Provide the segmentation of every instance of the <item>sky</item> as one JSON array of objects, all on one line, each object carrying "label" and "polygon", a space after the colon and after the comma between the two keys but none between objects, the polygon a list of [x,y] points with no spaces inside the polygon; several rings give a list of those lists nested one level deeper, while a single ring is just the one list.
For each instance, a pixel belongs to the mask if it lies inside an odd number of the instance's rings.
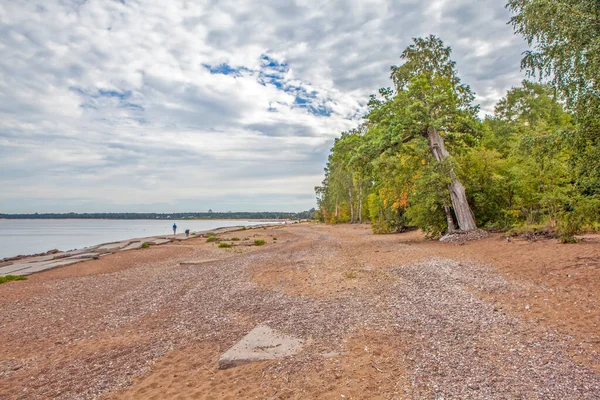
[{"label": "sky", "polygon": [[525,78],[519,69],[521,54],[527,47],[507,23],[510,17],[501,0],[334,0],[330,1],[128,0],[14,0],[0,3],[0,213],[72,212],[297,211],[316,206],[314,187],[320,184],[326,159],[335,137],[360,124],[370,94],[390,85],[389,70],[414,37],[436,34],[452,49],[462,81],[474,89],[483,114],[492,113],[495,102]]}]

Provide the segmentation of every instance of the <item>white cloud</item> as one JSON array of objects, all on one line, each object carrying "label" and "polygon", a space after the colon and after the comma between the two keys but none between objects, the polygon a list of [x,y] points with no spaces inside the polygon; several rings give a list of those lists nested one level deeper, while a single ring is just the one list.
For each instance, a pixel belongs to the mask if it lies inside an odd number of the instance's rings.
[{"label": "white cloud", "polygon": [[398,56],[414,37],[435,33],[452,46],[463,80],[474,88],[485,112],[491,112],[499,96],[522,79],[518,69],[523,43],[506,24],[509,14],[496,0],[419,1],[415,0],[330,1],[322,4],[306,1],[241,2],[237,1],[79,0],[40,0],[0,3],[0,194],[0,212],[69,211],[174,211],[214,209],[246,209],[299,210],[314,206],[313,186],[319,184],[326,157],[334,136],[357,125],[369,95],[388,84],[389,66],[399,62]]}]

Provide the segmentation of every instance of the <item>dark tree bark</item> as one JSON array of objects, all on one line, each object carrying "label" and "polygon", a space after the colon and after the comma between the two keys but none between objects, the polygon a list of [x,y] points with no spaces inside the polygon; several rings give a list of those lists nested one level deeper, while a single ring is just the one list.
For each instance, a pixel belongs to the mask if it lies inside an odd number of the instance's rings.
[{"label": "dark tree bark", "polygon": [[[452,168],[449,172],[451,181],[448,185],[453,208],[455,213],[459,228],[463,231],[469,231],[477,229],[473,213],[468,203],[464,187],[457,177]],[[429,128],[427,131],[427,136],[432,154],[436,161],[440,162],[446,159],[449,155],[448,151],[445,149],[444,140],[435,128]],[[450,223],[450,219],[447,214],[449,232],[452,226]]]},{"label": "dark tree bark", "polygon": [[447,202],[448,201],[444,201],[444,209],[447,221],[448,229],[448,233],[453,233],[456,231],[456,227],[454,223],[454,220],[452,215],[451,210]]}]

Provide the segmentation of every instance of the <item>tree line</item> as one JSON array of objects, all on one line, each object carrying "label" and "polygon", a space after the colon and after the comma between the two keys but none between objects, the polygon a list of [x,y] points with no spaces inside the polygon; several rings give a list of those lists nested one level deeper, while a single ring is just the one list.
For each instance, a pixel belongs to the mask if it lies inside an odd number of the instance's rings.
[{"label": "tree line", "polygon": [[206,220],[215,219],[290,219],[294,220],[301,219],[313,219],[315,210],[310,210],[297,213],[289,212],[209,212],[205,213],[201,212],[167,213],[68,213],[45,213],[23,214],[0,214],[0,219],[99,219],[202,219]]},{"label": "tree line", "polygon": [[449,48],[436,36],[414,39],[401,55],[401,65],[391,67],[391,87],[383,88],[368,101],[369,110],[361,125],[336,139],[328,159],[322,184],[315,188],[318,204],[317,217],[327,223],[358,223],[369,221],[376,233],[402,231],[408,227],[419,227],[433,237],[456,231],[472,231],[480,228],[506,230],[546,229],[568,238],[582,230],[600,228],[600,3],[581,0],[510,0],[507,5],[514,15],[510,21],[516,33],[524,36],[531,49],[524,54],[521,67],[528,72],[528,80],[510,90],[495,106],[494,113],[481,119],[472,89],[460,80]]}]

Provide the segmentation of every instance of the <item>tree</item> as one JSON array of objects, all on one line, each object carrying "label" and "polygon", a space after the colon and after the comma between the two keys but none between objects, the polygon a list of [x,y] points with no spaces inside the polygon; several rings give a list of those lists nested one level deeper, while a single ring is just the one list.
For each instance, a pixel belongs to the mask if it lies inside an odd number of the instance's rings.
[{"label": "tree", "polygon": [[583,194],[600,197],[600,1],[584,0],[509,0],[507,6],[515,14],[510,21],[517,33],[524,36],[532,50],[526,52],[521,65],[529,74],[541,78],[551,78],[553,85],[561,93],[570,109],[574,111],[579,128],[577,132],[572,138],[574,152],[572,159],[577,168],[579,189]]},{"label": "tree", "polygon": [[[450,154],[446,147],[444,136],[469,132],[478,110],[472,103],[474,96],[468,85],[461,84],[455,69],[455,62],[451,60],[451,48],[445,46],[439,38],[432,35],[426,38],[417,38],[401,55],[403,65],[391,67],[391,78],[395,84],[396,96],[391,100],[381,103],[379,109],[373,113],[372,121],[377,122],[390,113],[384,110],[391,108],[400,109],[404,114],[399,125],[402,136],[401,142],[406,143],[419,137],[427,138],[430,151],[436,162],[449,164]],[[448,187],[452,206],[459,228],[465,232],[478,229],[464,189],[450,164],[447,172],[449,180]],[[449,232],[454,231],[454,221],[447,202],[444,206]],[[383,88],[380,92],[390,98],[390,91]]]}]

